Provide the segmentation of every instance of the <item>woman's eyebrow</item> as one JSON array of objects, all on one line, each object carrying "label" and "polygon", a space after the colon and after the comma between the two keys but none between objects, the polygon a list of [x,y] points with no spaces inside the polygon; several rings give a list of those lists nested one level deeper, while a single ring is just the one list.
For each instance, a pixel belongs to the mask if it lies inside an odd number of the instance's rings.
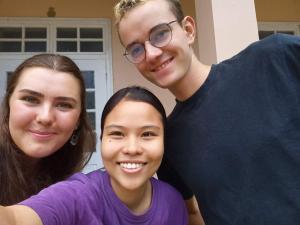
[{"label": "woman's eyebrow", "polygon": [[[28,89],[22,89],[20,90],[19,91],[19,92],[24,93],[30,94],[38,97],[43,97],[44,95],[42,93],[38,92]],[[71,101],[75,103],[77,103],[77,100],[76,99],[72,97],[62,96],[58,96],[54,98],[62,101]]]},{"label": "woman's eyebrow", "polygon": [[22,93],[27,93],[33,95],[41,97],[43,97],[43,94],[29,89],[22,89],[18,91]]},{"label": "woman's eyebrow", "polygon": [[77,100],[75,99],[76,98],[63,96],[59,96],[54,98],[62,101],[73,101],[71,102],[77,103]]}]

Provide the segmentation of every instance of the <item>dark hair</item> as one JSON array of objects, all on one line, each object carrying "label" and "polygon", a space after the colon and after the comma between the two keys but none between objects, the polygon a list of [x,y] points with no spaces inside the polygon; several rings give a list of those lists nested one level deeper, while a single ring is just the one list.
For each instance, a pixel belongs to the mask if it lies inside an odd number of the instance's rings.
[{"label": "dark hair", "polygon": [[101,118],[101,134],[100,138],[102,139],[102,135],[104,127],[105,120],[107,116],[114,108],[117,104],[123,100],[135,101],[139,102],[143,102],[147,103],[151,105],[160,113],[164,129],[164,133],[166,130],[166,115],[165,110],[162,104],[158,98],[151,92],[145,88],[137,86],[131,86],[129,87],[123,88],[118,91],[112,96],[111,96],[104,107]]},{"label": "dark hair", "polygon": [[[23,63],[19,65],[10,77],[7,84],[6,93],[2,102],[0,118],[0,178],[1,182],[0,189],[0,205],[11,205],[23,200],[36,193],[42,189],[56,182],[66,178],[75,172],[80,171],[87,163],[91,156],[96,144],[95,134],[89,124],[86,111],[85,94],[85,89],[84,80],[78,66],[69,58],[65,56],[52,54],[40,54],[27,59]],[[9,127],[9,117],[10,113],[9,100],[16,87],[24,69],[34,67],[40,67],[71,74],[78,80],[80,86],[81,110],[78,129],[75,131],[79,136],[78,143],[74,146],[68,141],[58,150],[50,156],[40,159],[37,165],[33,166],[32,159],[24,154],[15,144],[10,134]]]}]

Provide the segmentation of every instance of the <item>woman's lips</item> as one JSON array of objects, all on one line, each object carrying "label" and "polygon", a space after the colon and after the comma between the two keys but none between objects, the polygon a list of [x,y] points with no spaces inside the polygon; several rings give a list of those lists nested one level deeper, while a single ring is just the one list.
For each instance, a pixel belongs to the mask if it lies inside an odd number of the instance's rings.
[{"label": "woman's lips", "polygon": [[44,131],[34,130],[30,130],[30,133],[34,136],[38,138],[47,139],[51,138],[52,137],[56,134],[56,132],[50,131]]}]

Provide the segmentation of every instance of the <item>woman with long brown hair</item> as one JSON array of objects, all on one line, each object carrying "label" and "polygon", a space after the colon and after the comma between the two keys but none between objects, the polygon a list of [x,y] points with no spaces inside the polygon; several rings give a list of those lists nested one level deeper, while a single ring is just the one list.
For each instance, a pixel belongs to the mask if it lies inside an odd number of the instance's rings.
[{"label": "woman with long brown hair", "polygon": [[61,55],[47,54],[40,54],[29,58],[19,65],[9,79],[1,107],[0,122],[0,205],[10,205],[19,202],[38,192],[49,185],[66,178],[72,174],[81,170],[89,160],[96,143],[95,135],[89,124],[85,107],[85,87],[83,78],[78,67],[70,58]]}]

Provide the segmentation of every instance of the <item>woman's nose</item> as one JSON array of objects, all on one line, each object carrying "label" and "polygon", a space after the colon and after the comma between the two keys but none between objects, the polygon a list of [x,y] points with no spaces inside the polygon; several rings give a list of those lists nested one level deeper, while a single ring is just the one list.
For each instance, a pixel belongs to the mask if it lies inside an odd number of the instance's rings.
[{"label": "woman's nose", "polygon": [[45,125],[49,125],[52,124],[52,123],[54,119],[54,113],[51,107],[52,106],[46,105],[40,105],[42,106],[38,108],[40,109],[38,110],[36,118],[38,123]]},{"label": "woman's nose", "polygon": [[125,145],[123,149],[123,153],[126,154],[132,154],[130,155],[140,154],[142,153],[142,149],[140,144],[138,138],[134,137],[128,137]]}]

